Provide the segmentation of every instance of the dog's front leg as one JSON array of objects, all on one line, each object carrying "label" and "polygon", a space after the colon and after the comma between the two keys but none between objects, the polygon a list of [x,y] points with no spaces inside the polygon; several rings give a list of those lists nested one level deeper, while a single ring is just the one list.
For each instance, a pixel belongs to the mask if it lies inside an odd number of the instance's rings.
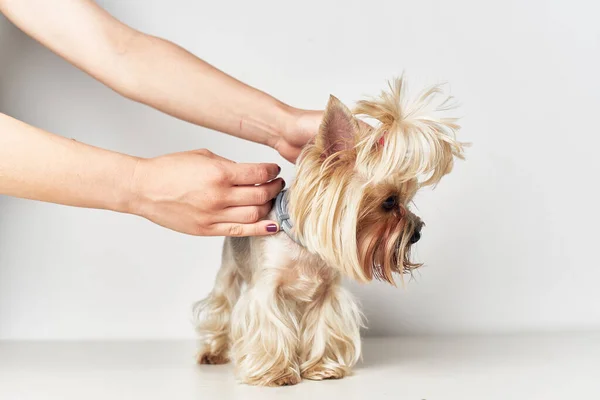
[{"label": "dog's front leg", "polygon": [[344,288],[337,282],[326,288],[318,299],[308,305],[301,320],[302,334],[299,354],[301,359],[301,376],[306,379],[317,380],[342,378],[350,373],[351,369],[360,358],[361,348],[360,328],[362,324],[362,318],[358,307],[349,291]]},{"label": "dog's front leg", "polygon": [[298,327],[296,304],[286,299],[277,283],[273,271],[264,271],[242,295],[233,310],[231,330],[232,346],[231,356],[235,364],[237,374],[241,381],[248,384],[264,386],[280,386],[297,384],[301,381],[299,365],[297,356],[298,340]]}]

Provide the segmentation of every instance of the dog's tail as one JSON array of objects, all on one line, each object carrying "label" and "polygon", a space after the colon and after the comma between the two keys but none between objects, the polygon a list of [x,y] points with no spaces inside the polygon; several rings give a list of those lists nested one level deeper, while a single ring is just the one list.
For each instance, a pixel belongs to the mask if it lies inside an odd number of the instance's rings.
[{"label": "dog's tail", "polygon": [[454,157],[464,159],[464,147],[469,145],[456,140],[456,134],[460,129],[457,118],[445,117],[437,114],[454,109],[455,105],[451,96],[445,96],[440,84],[425,90],[414,100],[407,99],[405,80],[402,76],[389,83],[389,91],[381,93],[379,97],[358,102],[353,114],[374,119],[380,122],[381,125],[361,138],[357,146],[357,165],[370,165],[372,175],[381,178],[393,175],[400,176],[407,181],[418,178],[421,186],[437,184],[443,176],[452,171]]}]

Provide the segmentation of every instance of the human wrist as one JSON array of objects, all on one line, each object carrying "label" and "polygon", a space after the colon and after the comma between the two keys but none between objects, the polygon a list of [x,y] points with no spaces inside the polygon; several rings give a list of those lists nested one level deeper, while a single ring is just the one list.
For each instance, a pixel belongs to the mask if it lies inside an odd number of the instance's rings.
[{"label": "human wrist", "polygon": [[272,148],[276,148],[278,142],[290,132],[292,131],[301,112],[301,110],[278,101],[274,106],[275,113],[273,129],[270,131],[264,144]]},{"label": "human wrist", "polygon": [[121,163],[121,168],[119,168],[119,175],[115,180],[115,190],[114,201],[110,208],[114,211],[136,215],[141,215],[142,206],[144,197],[143,186],[140,179],[144,175],[143,168],[144,159],[137,157],[129,156],[125,156]]}]

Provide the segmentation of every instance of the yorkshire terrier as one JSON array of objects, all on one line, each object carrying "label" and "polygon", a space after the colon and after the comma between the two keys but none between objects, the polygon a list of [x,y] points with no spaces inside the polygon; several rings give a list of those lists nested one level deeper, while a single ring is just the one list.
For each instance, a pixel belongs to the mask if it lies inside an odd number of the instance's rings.
[{"label": "yorkshire terrier", "polygon": [[[239,381],[252,385],[277,386],[298,384],[302,378],[317,380],[341,378],[349,374],[361,355],[360,329],[363,325],[362,315],[352,295],[341,283],[342,275],[363,283],[378,279],[395,285],[392,273],[405,274],[420,266],[410,259],[411,247],[420,239],[423,221],[408,208],[418,189],[438,183],[443,176],[451,172],[455,158],[463,159],[464,145],[455,138],[460,127],[455,119],[437,114],[451,109],[450,100],[438,85],[426,90],[413,101],[408,101],[403,77],[391,83],[388,91],[376,98],[360,101],[353,112],[332,95],[329,100],[320,129],[314,141],[305,146],[299,158],[296,178],[289,189],[279,194],[269,218],[279,221],[281,230],[277,235],[262,237],[225,238],[221,264],[213,290],[208,297],[194,304],[194,315],[200,339],[198,362],[204,364],[220,364],[233,360]],[[369,118],[378,123],[374,127],[358,118]]]}]

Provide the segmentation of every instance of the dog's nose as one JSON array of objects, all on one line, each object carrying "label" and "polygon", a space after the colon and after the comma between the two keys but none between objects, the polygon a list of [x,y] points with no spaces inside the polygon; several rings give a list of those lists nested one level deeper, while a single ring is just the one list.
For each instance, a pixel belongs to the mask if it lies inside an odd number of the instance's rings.
[{"label": "dog's nose", "polygon": [[416,230],[412,235],[410,241],[411,244],[415,244],[416,243],[420,240],[421,236],[420,230]]}]

